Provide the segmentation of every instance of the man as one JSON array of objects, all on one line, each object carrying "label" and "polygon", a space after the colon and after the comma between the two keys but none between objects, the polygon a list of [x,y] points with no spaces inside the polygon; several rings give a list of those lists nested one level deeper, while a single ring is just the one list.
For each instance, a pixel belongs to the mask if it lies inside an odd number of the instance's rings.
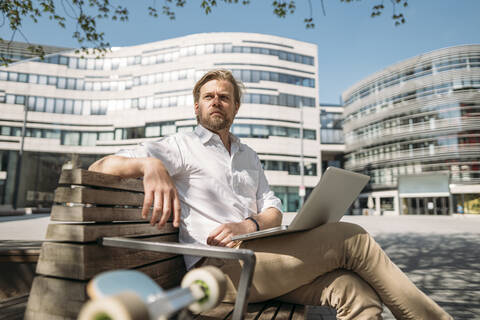
[{"label": "man", "polygon": [[[173,213],[173,225],[180,228],[180,242],[229,247],[239,246],[255,251],[257,262],[249,301],[261,301],[277,297],[285,301],[315,305],[328,305],[337,309],[337,318],[342,319],[381,319],[382,302],[386,304],[398,319],[452,319],[438,305],[416,288],[400,270],[391,261],[368,233],[357,225],[345,223],[328,224],[308,231],[236,243],[231,240],[232,236],[281,225],[281,203],[270,190],[258,157],[254,151],[239,141],[229,130],[240,106],[241,96],[241,87],[228,70],[213,70],[204,75],[193,88],[194,108],[198,123],[195,132],[179,134],[143,144],[137,149],[121,151],[115,155],[105,157],[91,165],[90,170],[128,177],[143,177],[145,194],[142,216],[146,219],[153,204],[150,223],[162,227]],[[197,257],[185,257],[187,268],[207,264],[215,264],[229,277],[226,300],[234,300],[241,269],[239,263],[228,260],[210,259],[203,260]]]}]

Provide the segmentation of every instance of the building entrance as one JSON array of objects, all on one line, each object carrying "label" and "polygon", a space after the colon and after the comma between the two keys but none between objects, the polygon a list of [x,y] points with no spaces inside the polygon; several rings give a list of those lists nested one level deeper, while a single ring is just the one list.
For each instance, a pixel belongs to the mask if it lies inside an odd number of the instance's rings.
[{"label": "building entrance", "polygon": [[417,215],[448,215],[450,211],[450,203],[448,197],[411,197],[407,198],[402,198],[402,214]]}]

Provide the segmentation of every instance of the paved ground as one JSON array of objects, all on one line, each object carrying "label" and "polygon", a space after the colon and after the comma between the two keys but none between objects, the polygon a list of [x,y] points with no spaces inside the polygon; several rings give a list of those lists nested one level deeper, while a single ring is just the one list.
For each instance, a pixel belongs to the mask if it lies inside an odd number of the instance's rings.
[{"label": "paved ground", "polygon": [[[403,216],[399,217],[345,217],[344,220],[360,224],[371,233],[390,257],[408,276],[418,287],[438,303],[457,320],[463,320],[480,319],[480,217],[460,216],[439,217],[417,216]],[[329,316],[325,308],[309,308],[309,319],[335,319],[334,312]],[[395,319],[386,307],[383,314],[385,320]]]},{"label": "paved ground", "polygon": [[[368,231],[372,234],[392,259],[410,278],[413,282],[442,306],[457,320],[480,319],[480,216],[447,216],[443,217],[421,216],[379,217],[346,216],[344,220],[362,225]],[[42,240],[45,234],[46,227],[49,222],[47,215],[33,215],[17,217],[0,217],[0,240]],[[335,319],[335,312],[322,308],[309,308],[309,319]],[[384,319],[394,319],[387,309],[384,313]]]}]

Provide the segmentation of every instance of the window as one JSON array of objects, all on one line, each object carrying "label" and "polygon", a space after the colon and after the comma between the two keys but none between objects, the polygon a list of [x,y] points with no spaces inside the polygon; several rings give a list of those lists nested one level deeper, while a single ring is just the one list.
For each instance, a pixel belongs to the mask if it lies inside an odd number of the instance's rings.
[{"label": "window", "polygon": [[77,79],[76,82],[75,89],[78,90],[86,90],[85,85],[85,83],[83,79]]},{"label": "window", "polygon": [[71,68],[77,68],[77,60],[79,59],[75,58],[69,58],[68,67]]},{"label": "window", "polygon": [[66,99],[65,102],[64,109],[64,113],[69,114],[73,114],[73,100],[69,99]]},{"label": "window", "polygon": [[41,84],[47,84],[47,76],[41,75],[38,78],[38,83]]},{"label": "window", "polygon": [[2,126],[1,129],[1,135],[6,136],[10,136],[11,127],[7,126]]},{"label": "window", "polygon": [[81,69],[86,69],[86,65],[87,63],[85,58],[79,58],[78,61],[78,68]]},{"label": "window", "polygon": [[60,139],[60,130],[42,130],[44,138],[51,139]]},{"label": "window", "polygon": [[18,127],[12,127],[11,130],[11,135],[14,136],[21,136],[22,134],[22,128]]},{"label": "window", "polygon": [[315,140],[316,138],[316,130],[306,129],[303,130],[304,139],[306,139]]},{"label": "window", "polygon": [[66,79],[62,77],[60,77],[58,78],[57,87],[60,89],[65,89],[66,87]]},{"label": "window", "polygon": [[239,137],[247,137],[251,135],[251,129],[249,125],[246,125],[240,124],[238,125],[233,125],[232,131],[233,133],[234,134]]},{"label": "window", "polygon": [[80,145],[80,133],[78,132],[71,132],[65,131],[63,132],[62,133],[61,144],[64,145],[76,146]]},{"label": "window", "polygon": [[42,130],[40,129],[27,129],[27,133],[26,136],[29,136],[37,138],[42,138]]},{"label": "window", "polygon": [[287,131],[288,137],[294,138],[298,138],[300,137],[299,130],[298,128],[287,128]]},{"label": "window", "polygon": [[75,100],[74,102],[74,106],[73,113],[78,115],[82,114],[82,101],[80,100]]},{"label": "window", "polygon": [[19,104],[24,105],[25,103],[25,96],[21,95],[16,95],[15,98],[15,104]]},{"label": "window", "polygon": [[173,134],[176,132],[176,128],[174,124],[165,124],[163,125],[161,130],[162,136],[165,136]]},{"label": "window", "polygon": [[252,137],[261,138],[268,138],[269,134],[269,130],[267,126],[261,125],[252,125]]},{"label": "window", "polygon": [[97,134],[96,132],[82,132],[81,135],[81,145],[84,146],[93,146],[96,144]]},{"label": "window", "polygon": [[11,81],[17,81],[18,77],[18,74],[14,72],[9,72],[8,75],[8,80]]},{"label": "window", "polygon": [[28,79],[28,75],[24,73],[20,73],[18,76],[18,81],[21,82],[27,82]]},{"label": "window", "polygon": [[48,98],[46,99],[45,112],[52,113],[54,112],[55,102],[56,101],[52,98]]},{"label": "window", "polygon": [[73,78],[69,78],[68,77],[67,82],[66,88],[72,90],[76,89],[75,88],[75,79]]},{"label": "window", "polygon": [[53,76],[48,76],[47,84],[50,85],[56,85],[57,83],[57,77]]},{"label": "window", "polygon": [[286,127],[272,126],[271,129],[271,134],[274,136],[287,136],[287,129]]},{"label": "window", "polygon": [[45,98],[43,97],[38,97],[36,98],[35,111],[40,112],[44,112],[45,110]]},{"label": "window", "polygon": [[6,103],[9,104],[14,104],[15,102],[15,95],[7,94],[5,100],[6,98]]},{"label": "window", "polygon": [[114,140],[114,132],[99,132],[98,135],[98,140],[101,141],[110,141]]},{"label": "window", "polygon": [[123,129],[119,128],[118,128],[116,129],[115,130],[115,140],[122,140],[123,138]]},{"label": "window", "polygon": [[160,124],[150,124],[146,126],[145,136],[148,137],[160,137],[161,135],[161,128]]},{"label": "window", "polygon": [[195,127],[193,126],[182,126],[177,128],[177,132],[193,132]]},{"label": "window", "polygon": [[63,113],[64,109],[64,99],[61,99],[57,98],[56,100],[55,98],[55,113]]},{"label": "window", "polygon": [[29,112],[30,111],[34,111],[35,109],[35,97],[29,97],[28,100],[27,104]]},{"label": "window", "polygon": [[59,64],[62,65],[68,65],[68,57],[63,56],[59,56]]}]

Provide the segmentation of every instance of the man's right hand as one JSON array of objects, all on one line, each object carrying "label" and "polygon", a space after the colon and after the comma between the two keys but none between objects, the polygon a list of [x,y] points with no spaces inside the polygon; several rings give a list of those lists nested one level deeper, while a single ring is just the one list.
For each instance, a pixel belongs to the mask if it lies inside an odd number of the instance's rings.
[{"label": "man's right hand", "polygon": [[174,218],[173,221],[173,226],[178,227],[180,222],[180,204],[176,188],[168,172],[163,164],[159,159],[150,157],[144,158],[130,158],[114,155],[110,155],[98,160],[89,167],[89,170],[99,172],[130,178],[136,178],[143,177],[144,189],[145,194],[142,212],[142,218],[147,219],[150,208],[153,205],[152,215],[150,221],[152,225],[158,223],[158,228],[163,227],[173,211]]},{"label": "man's right hand", "polygon": [[153,209],[150,222],[153,225],[157,224],[158,229],[159,228],[163,227],[172,213],[173,211],[173,223],[174,227],[178,227],[180,222],[181,207],[177,191],[175,186],[168,172],[163,164],[159,159],[153,158],[144,158],[143,161],[142,168],[144,180],[143,180],[145,196],[142,211],[142,217],[147,220],[150,208],[153,204]]}]

